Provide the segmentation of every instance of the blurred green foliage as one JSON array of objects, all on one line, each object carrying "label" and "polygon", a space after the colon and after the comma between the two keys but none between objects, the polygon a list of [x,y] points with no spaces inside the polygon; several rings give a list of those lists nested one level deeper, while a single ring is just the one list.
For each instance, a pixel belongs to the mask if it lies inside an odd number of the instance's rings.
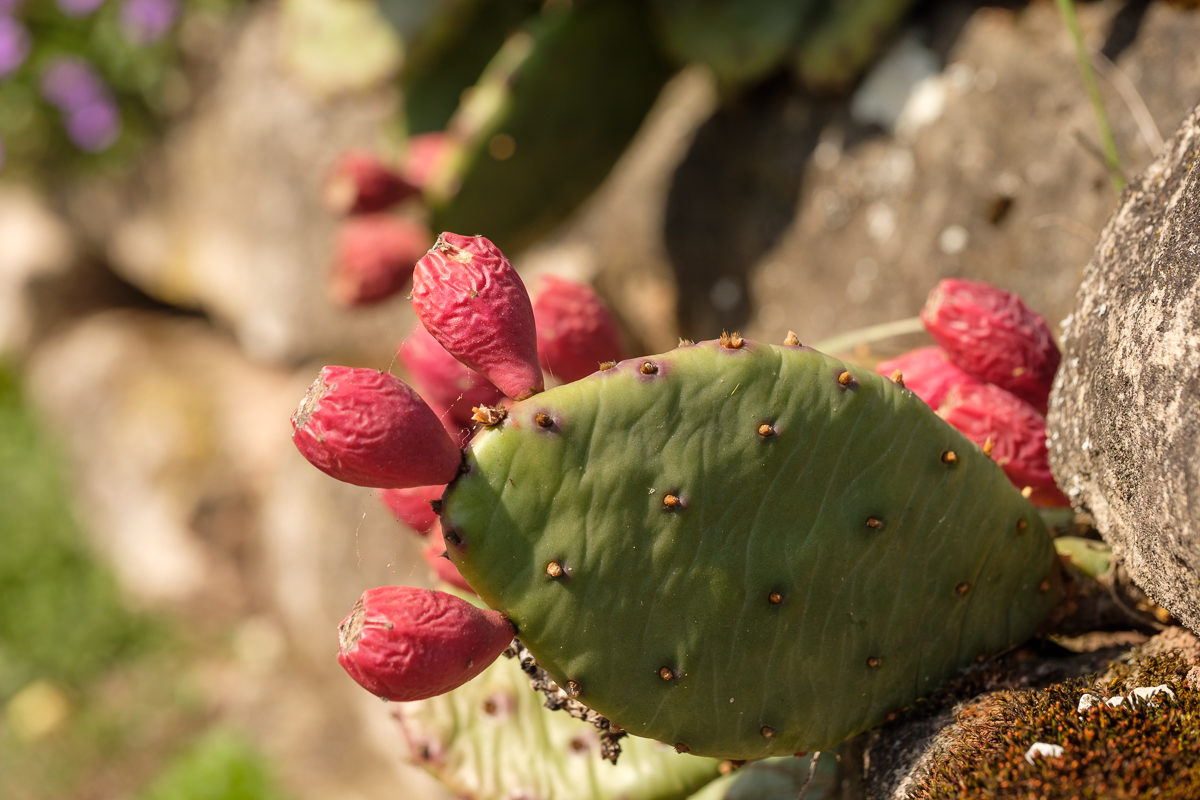
[{"label": "blurred green foliage", "polygon": [[254,747],[242,737],[228,731],[217,729],[202,736],[172,762],[136,800],[285,800],[285,795],[279,790]]},{"label": "blurred green foliage", "polygon": [[136,613],[125,606],[113,575],[91,554],[83,531],[74,515],[59,452],[26,399],[15,367],[0,363],[0,796],[6,800],[59,800],[123,796],[148,785],[138,800],[282,800],[260,756],[243,740],[221,728],[210,730],[211,712],[189,669],[200,647],[188,639],[186,626],[171,627],[169,618]]},{"label": "blurred green foliage", "polygon": [[0,684],[0,703],[35,678],[48,679],[71,688],[81,688],[114,661],[145,652],[161,635],[155,623],[125,610],[112,575],[94,562],[72,512],[57,453],[27,406],[12,368],[0,366],[0,543]]}]

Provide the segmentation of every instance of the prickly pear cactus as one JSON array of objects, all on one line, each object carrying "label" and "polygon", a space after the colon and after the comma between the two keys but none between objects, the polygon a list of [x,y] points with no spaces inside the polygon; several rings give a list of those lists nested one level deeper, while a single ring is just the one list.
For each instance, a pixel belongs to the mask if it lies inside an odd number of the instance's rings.
[{"label": "prickly pear cactus", "polygon": [[450,557],[485,602],[510,617],[518,636],[560,686],[622,728],[696,754],[745,759],[827,748],[876,724],[973,660],[1021,641],[1032,633],[1056,600],[1059,582],[1052,543],[1036,511],[982,451],[942,421],[911,392],[880,376],[803,347],[762,345],[732,336],[630,361],[513,404],[504,423],[476,434],[463,471],[443,496],[442,517]]},{"label": "prickly pear cactus", "polygon": [[462,798],[527,798],[541,800],[672,800],[688,796],[718,776],[718,760],[679,756],[667,746],[646,740],[624,738],[621,756],[615,766],[600,757],[599,731],[588,723],[542,707],[542,696],[530,691],[528,679],[513,659],[501,658],[475,679],[449,693],[415,703],[399,704],[395,713],[408,743],[411,757]]}]

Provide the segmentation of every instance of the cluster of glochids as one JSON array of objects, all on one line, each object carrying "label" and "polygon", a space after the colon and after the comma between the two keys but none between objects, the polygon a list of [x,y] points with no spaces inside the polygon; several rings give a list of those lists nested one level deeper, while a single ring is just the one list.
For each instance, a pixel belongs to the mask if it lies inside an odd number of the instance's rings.
[{"label": "cluster of glochids", "polygon": [[[388,700],[417,700],[443,693],[479,674],[520,634],[568,693],[624,709],[621,691],[643,679],[599,674],[583,688],[574,669],[608,657],[613,639],[581,641],[573,654],[558,636],[612,624],[617,632],[637,629],[661,653],[642,666],[651,686],[672,688],[679,707],[659,705],[670,726],[621,714],[622,727],[697,753],[752,758],[829,746],[873,724],[964,663],[1028,637],[1054,602],[1053,549],[1039,517],[996,467],[1000,460],[1027,497],[1054,486],[1028,479],[1045,462],[1040,413],[1059,354],[1044,322],[1008,293],[980,284],[946,280],[935,290],[923,315],[942,351],[920,351],[881,367],[891,382],[801,346],[792,333],[781,348],[730,335],[659,356],[623,361],[613,318],[588,287],[551,280],[533,302],[504,254],[485,238],[444,233],[414,267],[412,299],[420,324],[399,351],[417,390],[385,371],[324,367],[293,417],[295,445],[316,467],[345,482],[378,488],[396,515],[430,538],[426,553],[444,580],[480,592],[490,609],[441,591],[391,585],[366,591],[340,627],[340,663],[364,688]],[[803,680],[744,684],[717,673],[717,691],[730,691],[729,708],[711,714],[712,666],[700,660],[727,658],[730,637],[741,637],[733,650],[760,656],[759,669],[802,669]],[[760,592],[772,621],[756,633],[704,616],[704,599],[753,605]],[[612,591],[605,569],[659,595],[644,602],[686,605],[686,618],[641,611],[643,602]],[[611,430],[636,439],[645,432],[674,461],[639,456],[589,424],[604,417]],[[929,641],[906,650],[889,616],[907,602],[913,613],[939,622],[915,624]],[[677,471],[679,484],[647,485],[627,478],[650,461]],[[729,450],[721,470],[746,464],[746,480],[705,473],[709,456],[686,448]],[[798,391],[813,401],[767,417],[753,404],[795,397]],[[785,445],[798,434],[814,436],[830,460]],[[733,695],[769,714],[775,705],[789,712],[769,721],[744,716]],[[821,688],[827,671],[846,675],[831,689],[796,695],[800,684]],[[732,585],[726,572],[735,558],[744,561],[748,585]],[[852,681],[875,681],[869,701],[854,708],[844,697],[863,697]],[[650,406],[664,409],[682,434],[644,417]],[[972,438],[987,424],[978,448],[933,415],[930,406]],[[601,558],[592,583],[580,567],[586,557]],[[678,598],[662,596],[661,587],[690,580]],[[836,617],[845,629],[834,647],[827,624]],[[797,574],[811,585],[804,600],[792,592]],[[443,557],[446,541],[470,581]],[[745,442],[737,432],[745,413],[754,413]],[[795,525],[797,513],[813,517],[808,535]],[[873,532],[871,539],[846,538],[847,529]],[[545,392],[547,373],[565,385]],[[576,482],[559,497],[554,481]],[[641,659],[636,645],[625,661]],[[649,705],[637,694],[631,708]],[[844,502],[825,502],[837,490]]]}]

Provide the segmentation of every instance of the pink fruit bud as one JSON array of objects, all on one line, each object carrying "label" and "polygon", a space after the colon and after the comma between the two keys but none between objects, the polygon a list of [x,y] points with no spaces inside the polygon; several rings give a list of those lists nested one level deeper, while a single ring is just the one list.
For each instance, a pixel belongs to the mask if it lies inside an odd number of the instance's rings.
[{"label": "pink fruit bud", "polygon": [[473,590],[455,566],[446,556],[446,548],[440,523],[435,523],[429,533],[428,540],[422,551],[422,555],[440,580],[457,588],[475,594]]},{"label": "pink fruit bud", "polygon": [[437,342],[419,322],[398,349],[398,356],[413,384],[435,409],[445,409],[457,426],[470,427],[473,407],[483,405],[495,405],[503,394],[482,375],[459,361]]},{"label": "pink fruit bud", "polygon": [[427,535],[437,522],[438,517],[431,504],[441,499],[446,485],[435,485],[404,488],[393,488],[385,489],[380,492],[380,498],[384,504],[400,522],[411,528],[420,535]]},{"label": "pink fruit bud", "polygon": [[512,624],[497,611],[475,607],[465,600],[443,592],[404,586],[384,586],[367,590],[339,626],[339,663],[356,682],[376,696],[393,701],[411,701],[424,699],[448,692],[479,674],[508,646],[514,634]]},{"label": "pink fruit bud", "polygon": [[928,346],[913,350],[891,359],[880,362],[875,368],[878,373],[890,377],[899,369],[904,385],[932,408],[938,408],[949,391],[961,385],[982,383],[950,362],[943,351],[938,346]]},{"label": "pink fruit bud", "polygon": [[1021,398],[995,385],[975,383],[958,386],[950,392],[938,411],[939,415],[968,438],[986,450],[1018,489],[1031,489],[1030,500],[1037,505],[1047,507],[1065,507],[1070,503],[1056,485],[1048,463],[1045,418]]},{"label": "pink fruit bud", "polygon": [[417,194],[419,190],[376,155],[365,151],[349,151],[340,158],[326,181],[325,190],[325,202],[330,211],[336,214],[355,214],[372,213],[385,210]]},{"label": "pink fruit bud", "polygon": [[548,373],[566,384],[595,372],[602,362],[621,360],[622,354],[619,330],[612,312],[590,286],[553,276],[544,276],[533,303],[537,334],[537,347],[541,366]]},{"label": "pink fruit bud", "polygon": [[437,341],[458,360],[482,374],[510,398],[523,399],[542,390],[544,385],[537,354],[537,344],[532,304],[520,277],[497,247],[484,237],[443,233],[425,256],[418,261],[413,276],[412,302],[420,320]]},{"label": "pink fruit bud", "polygon": [[360,306],[381,301],[397,293],[408,284],[417,261],[427,251],[431,234],[423,223],[403,217],[385,214],[376,214],[350,218],[342,223],[337,235],[335,256],[330,278],[331,293],[338,302],[346,306]]},{"label": "pink fruit bud", "polygon": [[391,374],[371,369],[325,366],[310,387],[292,418],[294,444],[315,467],[338,479],[353,484],[377,488],[411,487],[446,484],[456,476],[462,454],[435,414],[411,388]]},{"label": "pink fruit bud", "polygon": [[985,283],[956,279],[947,279],[940,282],[930,295],[921,313],[921,319],[928,331],[956,365],[981,380],[1004,388],[1030,403],[1041,413],[1045,414],[1051,385],[1060,360],[1060,353],[1050,329],[1044,318],[1029,309],[1018,296]]}]

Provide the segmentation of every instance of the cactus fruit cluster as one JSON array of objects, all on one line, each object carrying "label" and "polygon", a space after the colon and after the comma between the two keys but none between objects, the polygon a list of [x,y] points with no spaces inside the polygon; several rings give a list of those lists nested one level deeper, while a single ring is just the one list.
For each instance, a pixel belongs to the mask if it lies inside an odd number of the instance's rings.
[{"label": "cactus fruit cluster", "polygon": [[344,154],[334,165],[326,179],[324,201],[330,212],[339,217],[329,278],[329,291],[335,301],[346,307],[366,306],[386,300],[402,290],[409,282],[415,263],[430,246],[432,235],[420,212],[420,186],[404,174],[402,169],[367,151],[355,150]]},{"label": "cactus fruit cluster", "polygon": [[1046,320],[1031,309],[1015,294],[981,282],[946,278],[932,290],[919,318],[937,344],[916,349],[878,364],[876,370],[883,375],[902,374],[905,385],[950,423],[992,456],[1013,482],[1037,505],[1044,507],[1068,507],[1070,502],[1056,485],[1049,466],[1045,415],[1053,379],[1062,356]]},{"label": "cactus fruit cluster", "polygon": [[[832,747],[912,703],[962,667],[1030,637],[1057,601],[1060,578],[1055,551],[1041,516],[988,453],[949,424],[896,376],[883,376],[803,346],[792,333],[778,346],[730,334],[654,355],[597,364],[592,374],[543,390],[532,305],[508,261],[489,240],[446,233],[417,266],[413,303],[433,338],[505,392],[503,402],[474,409],[478,424],[463,449],[431,409],[413,410],[415,391],[339,389],[325,371],[293,420],[300,449],[334,477],[344,462],[352,482],[436,495],[429,535],[483,604],[501,615],[564,696],[603,717],[606,725],[698,755],[752,760]],[[395,462],[429,465],[399,482]],[[408,676],[420,686],[441,683],[443,677]],[[378,458],[379,478],[370,476],[370,459]]]}]

